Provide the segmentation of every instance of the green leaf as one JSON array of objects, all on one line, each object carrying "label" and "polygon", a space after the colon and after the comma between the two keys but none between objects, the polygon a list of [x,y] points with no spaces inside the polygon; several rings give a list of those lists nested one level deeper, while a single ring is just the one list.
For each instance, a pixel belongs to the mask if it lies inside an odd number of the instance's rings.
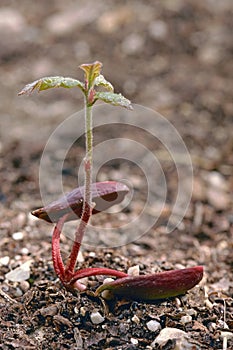
[{"label": "green leaf", "polygon": [[106,88],[106,90],[111,91],[109,92],[113,92],[114,90],[113,85],[105,79],[103,75],[98,75],[100,76],[97,76],[94,82],[94,85],[97,86],[102,86]]},{"label": "green leaf", "polygon": [[104,102],[109,103],[115,106],[121,106],[131,110],[133,109],[132,104],[131,106],[131,101],[125,98],[123,95],[111,92],[96,92],[95,98],[98,99],[102,100]]},{"label": "green leaf", "polygon": [[84,84],[81,82],[75,79],[67,77],[55,76],[53,77],[45,77],[28,84],[20,91],[18,95],[29,94],[36,90],[40,91],[52,88],[56,88],[60,87],[67,88],[79,87],[83,92],[84,90]]}]

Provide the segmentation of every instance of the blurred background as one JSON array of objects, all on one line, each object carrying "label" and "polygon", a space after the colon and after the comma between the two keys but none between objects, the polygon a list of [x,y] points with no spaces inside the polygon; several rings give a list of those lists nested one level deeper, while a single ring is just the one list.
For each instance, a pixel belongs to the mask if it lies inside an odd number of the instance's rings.
[{"label": "blurred background", "polygon": [[0,10],[1,39],[0,43],[1,105],[0,131],[2,142],[27,139],[41,139],[51,132],[57,124],[67,116],[79,109],[82,101],[82,95],[73,90],[67,91],[62,89],[34,95],[29,98],[17,96],[18,91],[27,83],[46,75],[62,75],[82,78],[82,72],[77,68],[80,64],[97,60],[103,63],[103,73],[113,84],[117,91],[121,92],[134,102],[154,109],[170,119],[192,146],[195,142],[196,151],[208,158],[217,158],[226,144],[229,137],[233,107],[232,96],[232,16],[233,6],[231,0],[211,0],[201,1],[197,0],[131,1],[96,1],[90,0],[68,1],[44,1],[32,2],[27,0],[17,1],[2,0]]}]

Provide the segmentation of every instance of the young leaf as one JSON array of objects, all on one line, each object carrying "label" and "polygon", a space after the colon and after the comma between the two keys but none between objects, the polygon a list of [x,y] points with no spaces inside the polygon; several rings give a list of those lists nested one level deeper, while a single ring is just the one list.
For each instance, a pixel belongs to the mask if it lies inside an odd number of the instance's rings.
[{"label": "young leaf", "polygon": [[83,64],[79,66],[85,73],[85,80],[87,81],[88,85],[88,89],[90,89],[93,85],[95,80],[100,74],[102,66],[102,63],[98,61],[93,62],[95,63],[87,64]]},{"label": "young leaf", "polygon": [[99,74],[101,75],[97,76],[94,82],[94,85],[97,86],[101,86],[105,87],[107,91],[113,92],[114,90],[113,85],[105,79],[103,75]]},{"label": "young leaf", "polygon": [[52,88],[56,88],[60,87],[67,88],[79,87],[83,92],[84,90],[84,84],[81,82],[75,79],[67,77],[55,76],[53,77],[45,77],[26,85],[18,94],[18,95],[29,94],[36,90],[40,91]]},{"label": "young leaf", "polygon": [[98,295],[102,292],[106,290],[111,291],[114,295],[122,297],[133,300],[147,300],[149,301],[177,296],[186,293],[190,289],[200,282],[203,276],[203,266],[195,266],[197,267],[183,269],[179,270],[175,270],[163,272],[151,275],[144,275],[133,277],[129,277],[121,278],[109,283],[101,285],[96,291],[96,295]]},{"label": "young leaf", "polygon": [[131,104],[130,100],[126,99],[123,95],[111,92],[96,92],[95,97],[97,99],[99,99],[107,103],[109,103],[115,106],[121,106],[131,110],[133,109]]},{"label": "young leaf", "polygon": [[[66,218],[66,221],[76,220],[81,217],[82,212],[84,191],[84,186],[79,187],[68,193],[63,197],[59,199],[44,207],[34,210],[31,214],[48,222],[58,222],[59,219],[66,214],[69,213]],[[111,181],[107,181],[105,182],[99,182],[91,184],[92,199],[95,204],[92,214],[95,214],[105,210],[116,204],[120,203],[124,199],[125,195],[129,192],[129,188],[124,184],[119,182]]]}]

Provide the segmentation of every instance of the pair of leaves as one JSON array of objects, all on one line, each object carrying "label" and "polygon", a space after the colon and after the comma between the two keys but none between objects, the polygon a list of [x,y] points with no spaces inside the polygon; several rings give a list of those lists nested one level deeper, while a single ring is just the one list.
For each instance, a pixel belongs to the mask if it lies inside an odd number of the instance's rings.
[{"label": "pair of leaves", "polygon": [[103,102],[111,104],[115,106],[120,106],[124,107],[128,109],[133,109],[130,101],[120,94],[114,93],[114,89],[111,83],[106,80],[100,73],[102,65],[100,62],[97,61],[92,64],[84,64],[79,67],[85,72],[85,83],[81,82],[78,80],[68,77],[57,76],[45,77],[28,84],[20,91],[18,95],[30,94],[35,90],[41,91],[46,90],[52,88],[57,88],[61,87],[66,88],[70,88],[77,87],[81,89],[84,94],[85,94],[93,88],[101,86],[105,88],[108,92],[101,92],[95,91],[94,99],[93,104],[98,100],[102,100]]}]

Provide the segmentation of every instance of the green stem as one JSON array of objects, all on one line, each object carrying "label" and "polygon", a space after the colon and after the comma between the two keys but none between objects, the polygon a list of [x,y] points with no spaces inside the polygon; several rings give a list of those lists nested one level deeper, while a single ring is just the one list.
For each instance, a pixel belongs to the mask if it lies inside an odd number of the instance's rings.
[{"label": "green stem", "polygon": [[91,190],[92,176],[92,162],[93,144],[93,140],[92,119],[92,106],[88,105],[87,99],[85,99],[85,106],[86,104],[85,113],[85,127],[86,143],[86,147],[85,168],[85,184],[84,203],[88,204],[91,209],[92,206],[92,194]]},{"label": "green stem", "polygon": [[85,129],[86,149],[86,153],[84,163],[85,180],[84,187],[84,203],[80,223],[75,233],[75,239],[70,256],[69,257],[66,265],[66,269],[65,269],[68,280],[73,273],[74,273],[77,257],[83,237],[85,233],[87,225],[92,213],[92,194],[91,190],[92,178],[92,164],[93,142],[92,119],[92,105],[89,104],[87,96],[85,96]]}]

